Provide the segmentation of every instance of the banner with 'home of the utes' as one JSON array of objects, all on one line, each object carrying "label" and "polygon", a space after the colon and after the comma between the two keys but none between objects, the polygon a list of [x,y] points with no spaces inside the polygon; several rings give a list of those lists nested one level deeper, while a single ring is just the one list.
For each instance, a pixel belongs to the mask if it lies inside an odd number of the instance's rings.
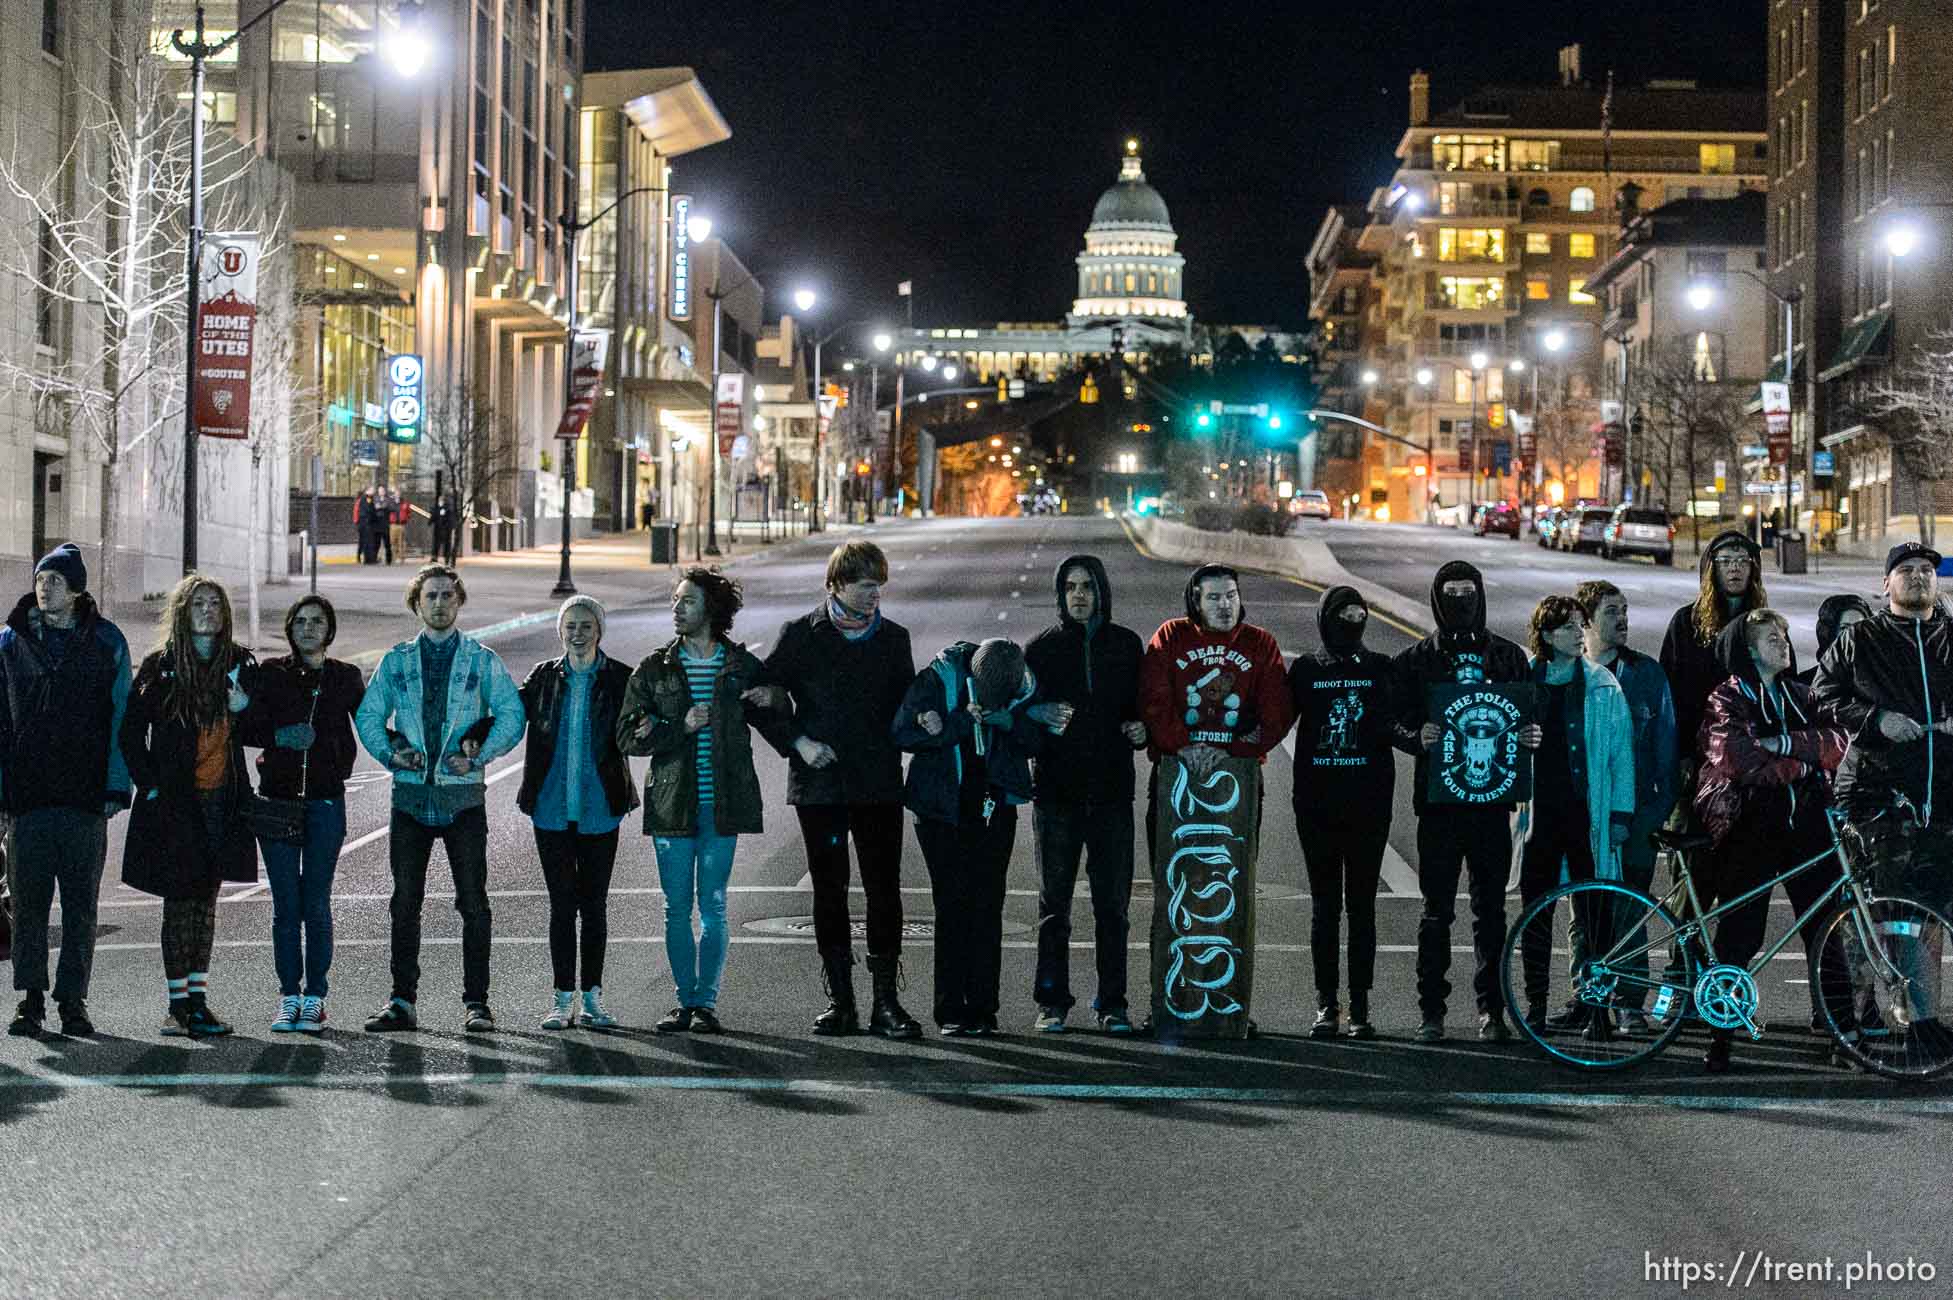
[{"label": "banner with 'home of the utes'", "polygon": [[1252,985],[1260,788],[1259,764],[1252,758],[1228,757],[1204,777],[1196,777],[1175,757],[1167,756],[1156,767],[1153,865],[1154,907],[1151,940],[1151,1013],[1156,1038],[1247,1038]]},{"label": "banner with 'home of the utes'", "polygon": [[239,439],[247,438],[250,425],[250,392],[260,239],[256,233],[214,233],[206,236],[201,261],[198,312],[198,335],[194,373],[193,412],[198,431],[204,436]]}]

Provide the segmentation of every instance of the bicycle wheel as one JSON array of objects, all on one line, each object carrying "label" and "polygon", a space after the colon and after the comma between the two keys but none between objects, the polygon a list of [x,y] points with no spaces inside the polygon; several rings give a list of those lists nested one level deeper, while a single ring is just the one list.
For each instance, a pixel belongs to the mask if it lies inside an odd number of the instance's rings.
[{"label": "bicycle wheel", "polygon": [[1842,1052],[1867,1069],[1891,1078],[1925,1079],[1953,1069],[1953,1028],[1945,1019],[1946,962],[1953,957],[1953,924],[1932,908],[1908,898],[1880,897],[1863,901],[1871,925],[1866,930],[1856,909],[1846,908],[1827,926],[1815,966],[1821,1007]]},{"label": "bicycle wheel", "polygon": [[1618,1070],[1641,1063],[1659,1053],[1679,1033],[1694,983],[1694,960],[1688,944],[1679,941],[1680,923],[1660,902],[1621,884],[1586,880],[1565,886],[1534,901],[1508,933],[1500,980],[1507,1008],[1525,1038],[1558,1062],[1586,1070]]}]

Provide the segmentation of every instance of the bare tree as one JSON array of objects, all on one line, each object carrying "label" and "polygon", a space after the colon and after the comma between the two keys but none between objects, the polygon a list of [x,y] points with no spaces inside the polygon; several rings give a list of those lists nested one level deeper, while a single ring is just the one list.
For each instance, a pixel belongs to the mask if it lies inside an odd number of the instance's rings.
[{"label": "bare tree", "polygon": [[[1637,370],[1632,393],[1634,404],[1644,418],[1639,443],[1642,463],[1659,478],[1663,495],[1672,510],[1676,502],[1692,502],[1713,461],[1722,460],[1736,467],[1740,479],[1740,436],[1749,419],[1744,410],[1755,389],[1754,383],[1725,380],[1704,365],[1691,336],[1680,336],[1654,349],[1647,363]],[[1700,520],[1690,508],[1691,531],[1696,552],[1700,551]]]},{"label": "bare tree", "polygon": [[492,501],[502,503],[509,498],[515,464],[514,432],[505,417],[486,399],[466,392],[429,402],[425,413],[423,441],[433,468],[441,472],[457,502],[461,525],[472,523],[490,513],[483,509]]},{"label": "bare tree", "polygon": [[1937,485],[1953,478],[1953,327],[1941,327],[1930,332],[1904,359],[1862,389],[1856,407],[1861,418],[1890,448],[1894,459],[1915,485],[1915,512],[1921,541],[1934,545]]},{"label": "bare tree", "polygon": [[1594,438],[1591,428],[1594,412],[1593,403],[1572,400],[1563,394],[1556,394],[1549,403],[1543,400],[1537,415],[1534,434],[1539,463],[1568,488],[1569,499],[1577,495],[1581,470],[1592,458]]}]

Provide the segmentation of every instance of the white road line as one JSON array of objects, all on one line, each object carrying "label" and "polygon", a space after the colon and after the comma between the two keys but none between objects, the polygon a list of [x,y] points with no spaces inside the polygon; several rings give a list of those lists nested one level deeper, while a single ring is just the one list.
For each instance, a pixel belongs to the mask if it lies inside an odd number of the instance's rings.
[{"label": "white road line", "polygon": [[[1398,850],[1386,841],[1382,866],[1382,880],[1393,895],[1417,898],[1421,895],[1416,872]],[[1296,759],[1296,732],[1292,729],[1283,739],[1282,746],[1294,763]]]},{"label": "white road line", "polygon": [[[341,850],[341,860],[345,855],[388,836],[390,832],[390,823],[346,843]],[[484,782],[484,786],[493,784],[509,776],[519,774],[525,765],[521,762],[515,762],[507,765],[488,775]],[[269,889],[268,883],[261,888]]]}]

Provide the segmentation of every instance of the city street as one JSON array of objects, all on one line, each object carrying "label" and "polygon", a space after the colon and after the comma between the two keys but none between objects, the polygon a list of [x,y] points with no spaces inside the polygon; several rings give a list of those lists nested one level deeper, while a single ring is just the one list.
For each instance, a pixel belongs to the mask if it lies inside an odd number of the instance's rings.
[{"label": "city street", "polygon": [[[0,1039],[0,1296],[1067,1295],[1680,1295],[1670,1256],[1740,1275],[1758,1260],[1920,1260],[1947,1269],[1945,1217],[1930,1188],[1952,1097],[1833,1069],[1803,1026],[1802,955],[1784,955],[1763,997],[1774,1030],[1719,1078],[1700,1072],[1701,1037],[1687,1033],[1654,1065],[1619,1077],[1579,1077],[1518,1046],[1483,1046],[1472,1037],[1467,920],[1455,928],[1450,1043],[1413,1046],[1412,958],[1418,909],[1408,761],[1403,759],[1381,904],[1376,1042],[1310,1042],[1309,901],[1291,813],[1289,752],[1271,755],[1259,880],[1258,1041],[1177,1047],[1103,1037],[1090,1026],[1091,914],[1083,879],[1074,916],[1072,1033],[1031,1034],[1036,881],[1026,816],[1012,858],[1005,928],[1003,1037],[901,1043],[808,1034],[821,1003],[804,855],[776,756],[759,748],[768,828],[740,842],[733,878],[723,1037],[657,1036],[648,1027],[673,1003],[651,845],[628,818],[612,894],[607,1002],[622,1023],[614,1032],[539,1030],[550,987],[544,892],[528,823],[514,807],[521,750],[490,770],[495,1035],[461,1034],[459,926],[438,854],[429,876],[420,1033],[381,1038],[358,1028],[387,995],[387,777],[362,758],[336,888],[330,1031],[316,1042],[267,1032],[276,1005],[265,885],[225,887],[210,998],[239,1032],[209,1043],[164,1038],[157,902],[118,883],[124,819],[114,822],[91,1006],[101,1033],[94,1041]],[[911,629],[919,665],[951,639],[1026,638],[1054,620],[1052,569],[1069,552],[1092,550],[1110,569],[1114,618],[1146,636],[1181,608],[1186,568],[1147,558],[1115,519],[1069,518],[885,522],[872,532],[892,562],[884,610]],[[1630,594],[1637,647],[1654,651],[1667,616],[1695,587],[1685,549],[1671,571],[1425,528],[1335,524],[1317,530],[1348,570],[1421,600],[1442,558],[1470,558],[1487,573],[1494,629],[1517,639],[1537,597],[1604,574]],[[747,602],[733,634],[763,653],[781,624],[817,600],[825,551],[805,541],[739,560]],[[662,568],[616,587],[604,650],[632,661],[671,634]],[[1246,613],[1295,654],[1315,648],[1315,587],[1254,574],[1243,579]],[[907,1008],[927,1021],[931,972],[929,883],[911,835],[905,857]],[[1829,590],[1867,590],[1863,565],[1768,584],[1807,657],[1815,601]],[[557,650],[551,624],[508,626],[492,640],[516,677]],[[1149,884],[1133,901],[1134,1009],[1143,1008]],[[1412,643],[1407,629],[1373,620],[1370,645],[1394,653]],[[1764,1270],[1743,1284],[1752,1294],[1810,1294]],[[1943,1288],[1918,1282],[1863,1293],[1925,1296]]]}]

